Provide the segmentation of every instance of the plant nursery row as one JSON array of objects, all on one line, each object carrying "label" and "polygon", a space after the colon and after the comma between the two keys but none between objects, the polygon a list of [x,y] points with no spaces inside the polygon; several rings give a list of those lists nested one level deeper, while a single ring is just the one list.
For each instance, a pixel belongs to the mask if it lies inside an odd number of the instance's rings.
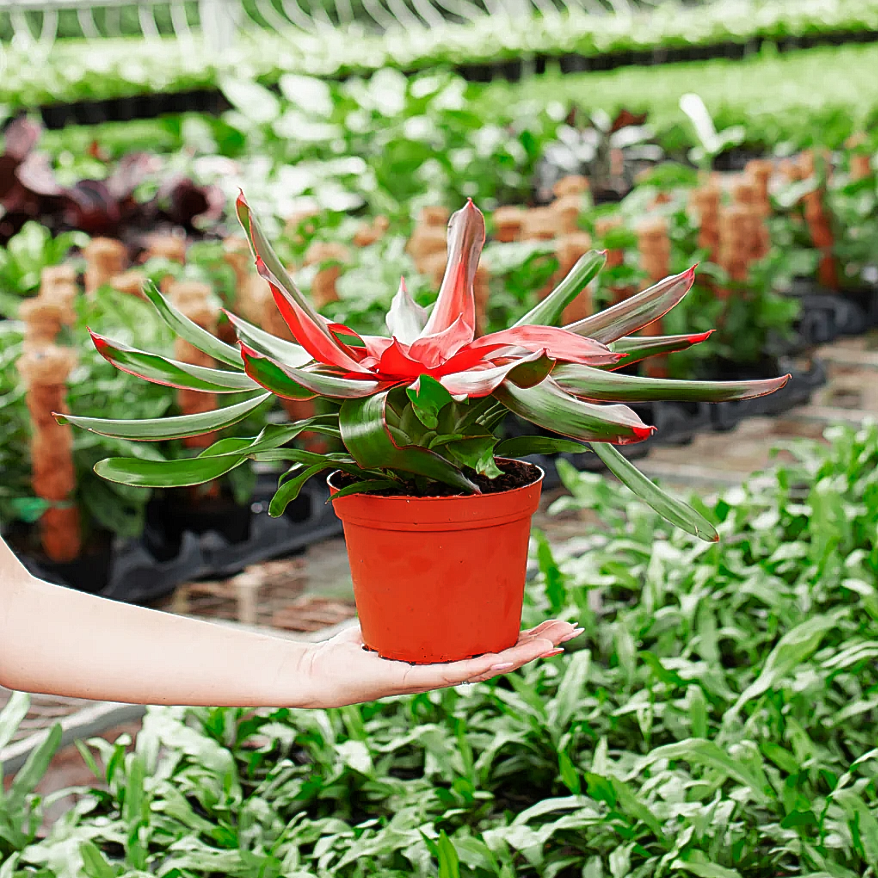
[{"label": "plant nursery row", "polygon": [[[504,16],[503,27],[497,27],[493,16],[481,15],[460,25],[444,20],[441,10],[421,3],[415,7],[421,18],[398,3],[396,20],[386,12],[383,27],[394,36],[388,41],[359,22],[308,31],[257,29],[242,33],[238,44],[219,51],[195,37],[101,39],[99,52],[88,40],[57,40],[48,54],[37,43],[9,48],[0,100],[12,108],[123,98],[155,92],[188,92],[212,89],[230,72],[273,84],[286,73],[326,76],[364,75],[388,66],[410,72],[444,65],[465,70],[477,79],[510,73],[503,66],[512,63],[512,76],[521,76],[521,63],[541,65],[559,58],[568,70],[599,70],[618,66],[701,60],[712,57],[739,57],[763,48],[794,49],[827,42],[872,41],[878,33],[878,4],[873,0],[725,0],[701,5],[666,3],[629,14],[595,15],[592,8],[569,7],[563,13],[543,3],[540,13]],[[34,65],[34,54],[47,55]]]},{"label": "plant nursery row", "polygon": [[[544,661],[484,684],[328,711],[263,711],[151,708],[132,749],[128,737],[79,745],[96,781],[45,837],[38,834],[43,804],[34,791],[61,736],[53,730],[0,798],[0,852],[5,878],[138,875],[364,878],[371,875],[524,878],[703,876],[714,878],[809,875],[842,878],[870,875],[878,866],[878,795],[874,730],[878,685],[878,556],[873,534],[878,508],[878,430],[832,429],[826,444],[801,441],[780,450],[777,469],[698,507],[723,536],[718,544],[695,542],[594,474],[560,468],[570,495],[555,502],[558,514],[581,515],[581,550],[562,559],[541,543],[539,576],[527,589],[525,624],[552,617],[576,619],[585,629],[562,661]],[[9,739],[28,706],[23,695],[0,713],[0,746]]]}]

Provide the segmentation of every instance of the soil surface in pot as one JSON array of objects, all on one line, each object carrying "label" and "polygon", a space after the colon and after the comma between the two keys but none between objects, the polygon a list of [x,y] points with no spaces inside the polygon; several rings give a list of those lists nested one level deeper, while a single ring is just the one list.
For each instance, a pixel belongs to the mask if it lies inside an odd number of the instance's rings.
[{"label": "soil surface in pot", "polygon": [[[477,474],[472,470],[464,470],[465,475],[479,487],[483,494],[501,493],[523,487],[536,481],[539,477],[539,470],[531,464],[522,461],[513,460],[496,462],[504,474],[493,479]],[[411,482],[403,482],[398,486],[380,491],[368,492],[377,496],[396,497],[402,496],[423,498],[436,497],[470,496],[453,487],[442,483],[432,482],[422,488]],[[341,489],[362,480],[362,478],[345,473],[335,472],[331,478],[332,486]]]}]

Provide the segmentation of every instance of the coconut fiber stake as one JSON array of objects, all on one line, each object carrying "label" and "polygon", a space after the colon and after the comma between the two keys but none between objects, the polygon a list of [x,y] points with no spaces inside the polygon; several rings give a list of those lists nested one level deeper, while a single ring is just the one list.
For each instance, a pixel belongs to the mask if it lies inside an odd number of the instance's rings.
[{"label": "coconut fiber stake", "polygon": [[127,247],[120,241],[108,238],[93,238],[83,250],[83,255],[86,261],[85,278],[85,287],[87,295],[93,295],[97,289],[110,282],[112,278],[120,274],[125,270],[128,260]]},{"label": "coconut fiber stake", "polygon": [[72,452],[73,439],[70,425],[59,425],[52,413],[66,413],[66,381],[76,362],[74,351],[46,343],[28,346],[16,364],[26,387],[26,400],[32,426],[30,447],[32,462],[32,484],[35,495],[50,504],[38,521],[42,548],[48,558],[56,562],[70,562],[80,554],[82,540],[79,512],[73,497],[76,486],[76,476]]},{"label": "coconut fiber stake", "polygon": [[[825,182],[821,182],[815,189],[805,195],[803,199],[805,219],[810,233],[812,244],[821,254],[817,272],[818,282],[824,287],[837,292],[841,288],[836,260],[833,254],[834,238],[828,211],[825,204]],[[813,177],[818,172],[814,153],[809,150],[802,153],[800,161],[804,177]],[[828,164],[824,156],[823,165],[828,168]]]},{"label": "coconut fiber stake", "polygon": [[[207,331],[216,334],[219,316],[219,308],[214,300],[211,285],[194,281],[176,281],[169,286],[169,298],[174,306],[186,317]],[[182,388],[177,391],[178,405],[183,415],[193,415],[215,410],[218,404],[217,395]],[[184,340],[178,338],[175,342],[175,359],[192,365],[211,368],[217,365],[211,357]],[[185,446],[193,448],[206,448],[217,438],[213,433],[205,436],[188,437],[183,439]]]},{"label": "coconut fiber stake", "polygon": [[[661,217],[646,219],[639,227],[637,233],[641,269],[648,275],[644,288],[656,283],[670,275],[670,265],[671,249],[667,221]],[[653,357],[645,362],[645,373],[650,377],[667,377],[667,366],[665,357]],[[640,333],[645,336],[658,336],[662,334],[662,320],[658,319],[646,326]]]}]

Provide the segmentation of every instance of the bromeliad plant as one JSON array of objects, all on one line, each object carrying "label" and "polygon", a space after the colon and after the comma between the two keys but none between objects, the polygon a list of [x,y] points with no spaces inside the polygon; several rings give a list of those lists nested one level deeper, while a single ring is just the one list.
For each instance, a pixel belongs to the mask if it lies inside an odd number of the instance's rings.
[{"label": "bromeliad plant", "polygon": [[[279,516],[309,478],[328,469],[348,474],[347,483],[334,497],[367,493],[419,496],[490,493],[508,458],[558,451],[580,451],[587,442],[613,474],[668,520],[703,539],[716,540],[715,530],[698,512],[659,490],[613,447],[644,441],[654,432],[626,403],[670,399],[714,402],[765,395],[783,387],[789,376],[760,381],[700,382],[649,379],[618,371],[651,355],[680,351],[705,340],[710,333],[645,338],[633,334],[673,308],[692,286],[695,268],[668,278],[620,304],[563,328],[556,326],[565,307],[586,287],[603,265],[604,253],[591,252],[581,259],[557,288],[511,328],[475,338],[473,281],[485,237],[484,217],[471,201],[451,217],[448,230],[448,264],[435,305],[429,313],[415,304],[402,281],[386,318],[389,337],[365,336],[321,316],[299,290],[272,248],[242,194],[237,205],[238,217],[250,241],[257,265],[297,343],[277,338],[230,313],[240,345],[227,345],[182,316],[153,287],[146,292],[163,318],[180,336],[221,363],[222,368],[193,367],[92,334],[99,351],[121,369],[157,383],[220,394],[247,394],[241,401],[204,414],[139,421],[114,421],[68,415],[64,419],[88,430],[125,439],[160,440],[222,431],[275,396],[299,401],[322,397],[337,403],[338,411],[290,424],[269,424],[254,438],[221,438],[192,459],[165,461],[113,458],[99,462],[95,471],[108,480],[136,486],[163,487],[201,484],[229,472],[249,459],[290,463],[270,506],[270,514]],[[557,435],[500,439],[496,431],[508,410]],[[289,445],[304,430],[339,438],[345,450],[318,455]]]}]

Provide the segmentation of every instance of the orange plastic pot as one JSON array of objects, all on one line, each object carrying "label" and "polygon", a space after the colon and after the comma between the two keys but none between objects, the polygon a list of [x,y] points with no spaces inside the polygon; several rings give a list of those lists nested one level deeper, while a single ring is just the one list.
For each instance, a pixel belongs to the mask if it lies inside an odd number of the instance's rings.
[{"label": "orange plastic pot", "polygon": [[[361,630],[366,646],[386,658],[419,664],[454,661],[509,648],[517,641],[520,629],[531,519],[539,504],[543,471],[533,465],[534,479],[530,484],[501,493],[452,497],[420,498],[401,496],[352,495],[332,502],[343,524]],[[336,493],[333,481],[334,474],[329,477],[330,491]]]}]

